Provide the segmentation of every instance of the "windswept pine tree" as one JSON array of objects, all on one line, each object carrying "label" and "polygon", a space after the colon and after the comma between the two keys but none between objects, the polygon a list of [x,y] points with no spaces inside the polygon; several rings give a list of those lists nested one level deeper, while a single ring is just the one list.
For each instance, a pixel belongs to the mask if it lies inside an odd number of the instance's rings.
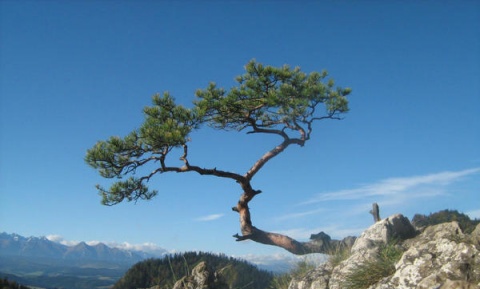
[{"label": "windswept pine tree", "polygon": [[[339,119],[349,110],[347,97],[352,91],[348,88],[337,87],[332,79],[327,79],[327,71],[305,73],[298,67],[292,69],[287,65],[280,67],[265,66],[255,61],[250,61],[245,67],[246,73],[236,78],[238,85],[228,90],[211,83],[204,89],[197,90],[193,107],[189,108],[176,104],[174,98],[168,92],[153,97],[153,105],[144,109],[145,121],[140,127],[124,137],[113,136],[104,141],[100,141],[88,150],[85,161],[105,178],[114,180],[108,188],[97,185],[103,204],[113,205],[126,201],[148,200],[156,196],[158,191],[147,187],[148,181],[155,176],[173,172],[178,173],[193,173],[232,180],[239,185],[243,193],[232,210],[239,214],[241,234],[234,235],[237,241],[249,240],[264,244],[281,247],[294,254],[327,253],[329,244],[314,242],[299,242],[286,235],[265,231],[254,226],[249,204],[262,191],[253,187],[252,182],[254,177],[274,158],[292,146],[304,146],[311,138],[317,121]],[[218,130],[246,131],[247,134],[274,138],[278,141],[276,145],[253,162],[250,168],[243,174],[222,168],[222,164],[208,168],[196,163],[189,153],[190,133],[208,125]],[[155,166],[143,175],[141,168]]]}]

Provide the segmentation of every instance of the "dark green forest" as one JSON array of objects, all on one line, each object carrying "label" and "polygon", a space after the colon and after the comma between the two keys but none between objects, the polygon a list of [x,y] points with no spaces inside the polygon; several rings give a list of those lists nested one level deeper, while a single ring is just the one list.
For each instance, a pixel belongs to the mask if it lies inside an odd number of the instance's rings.
[{"label": "dark green forest", "polygon": [[441,211],[429,214],[428,216],[419,214],[414,215],[412,222],[416,227],[424,227],[436,225],[442,223],[456,221],[464,233],[471,233],[480,222],[480,220],[475,219],[471,220],[469,216],[459,212],[456,210],[450,210],[446,209]]},{"label": "dark green forest", "polygon": [[210,266],[214,268],[216,272],[219,272],[230,288],[266,289],[273,278],[273,274],[269,272],[261,270],[247,262],[223,255],[201,252],[187,252],[178,254],[168,255],[161,259],[149,259],[138,263],[129,269],[125,275],[114,285],[112,289],[124,289],[147,288],[158,285],[161,288],[172,288],[175,282],[184,276],[188,276],[197,264],[204,261]]},{"label": "dark green forest", "polygon": [[3,289],[28,289],[30,288],[22,285],[21,285],[14,281],[11,281],[6,278],[1,278],[0,281],[0,288]]}]

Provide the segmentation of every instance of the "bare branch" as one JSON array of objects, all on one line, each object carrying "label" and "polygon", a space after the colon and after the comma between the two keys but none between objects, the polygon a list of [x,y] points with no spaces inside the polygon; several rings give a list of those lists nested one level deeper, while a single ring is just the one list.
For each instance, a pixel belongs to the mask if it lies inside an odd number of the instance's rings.
[{"label": "bare branch", "polygon": [[188,147],[185,143],[183,146],[183,155],[179,158],[184,162],[184,166],[178,167],[167,166],[165,163],[165,154],[160,159],[161,165],[161,169],[155,171],[166,172],[175,172],[179,173],[188,172],[196,172],[201,175],[211,175],[213,176],[232,179],[238,182],[244,182],[245,178],[239,174],[234,173],[227,171],[220,170],[216,168],[210,169],[206,168],[202,168],[194,165],[190,165],[188,161]]},{"label": "bare branch", "polygon": [[244,176],[247,180],[251,180],[256,173],[271,159],[273,158],[285,150],[288,146],[292,144],[296,144],[302,146],[304,145],[304,141],[303,141],[299,139],[289,139],[287,138],[286,140],[263,155],[249,170]]}]

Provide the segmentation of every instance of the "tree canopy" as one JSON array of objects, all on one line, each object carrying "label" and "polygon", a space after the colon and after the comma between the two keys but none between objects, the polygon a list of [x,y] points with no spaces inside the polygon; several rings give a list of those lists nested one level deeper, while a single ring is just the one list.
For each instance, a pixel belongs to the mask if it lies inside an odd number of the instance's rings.
[{"label": "tree canopy", "polygon": [[[189,108],[176,104],[174,99],[167,91],[162,95],[153,95],[153,106],[144,108],[145,120],[141,126],[123,138],[114,136],[104,141],[100,141],[87,151],[85,161],[105,178],[114,179],[113,184],[108,188],[97,185],[103,205],[114,205],[124,201],[148,200],[156,196],[158,192],[148,188],[146,184],[153,176],[169,172],[195,172],[199,174],[231,179],[235,181],[241,186],[243,193],[233,210],[239,213],[242,236],[234,235],[238,241],[249,239],[261,243],[278,246],[296,254],[302,254],[324,250],[306,243],[301,243],[283,235],[262,231],[252,225],[248,204],[260,191],[251,187],[251,180],[264,165],[291,145],[303,146],[310,138],[316,121],[327,119],[341,119],[343,114],[349,110],[347,96],[352,91],[348,88],[337,87],[332,79],[327,79],[327,71],[305,73],[298,67],[292,68],[287,65],[280,67],[266,66],[253,60],[246,64],[244,74],[235,78],[237,85],[228,90],[218,87],[213,81],[204,89],[196,90],[193,106]],[[274,147],[252,163],[247,172],[241,173],[219,169],[220,165],[213,168],[204,168],[197,164],[190,164],[188,156],[188,145],[192,131],[200,129],[205,125],[221,130],[233,130],[250,134],[265,134],[279,137],[279,143]],[[182,165],[173,167],[167,158],[176,153],[181,155]],[[155,165],[154,171],[143,174],[138,172],[147,165]]]}]

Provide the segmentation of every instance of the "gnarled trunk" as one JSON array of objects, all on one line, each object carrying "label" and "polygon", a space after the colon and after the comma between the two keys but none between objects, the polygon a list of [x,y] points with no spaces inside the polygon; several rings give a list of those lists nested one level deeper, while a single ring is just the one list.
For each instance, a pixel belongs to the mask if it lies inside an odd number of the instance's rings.
[{"label": "gnarled trunk", "polygon": [[236,234],[233,236],[238,241],[251,240],[262,244],[276,246],[284,249],[294,254],[299,255],[314,253],[320,253],[329,254],[337,248],[340,247],[348,247],[352,246],[355,239],[354,237],[348,237],[341,240],[333,240],[326,234],[322,232],[314,236],[311,236],[311,241],[307,242],[300,242],[288,236],[276,233],[269,232],[259,229],[252,225],[250,211],[248,205],[248,203],[258,194],[262,191],[256,191],[252,189],[248,181],[242,184],[242,186],[245,190],[236,206],[231,209],[239,213],[240,219],[240,226],[242,235]]}]

